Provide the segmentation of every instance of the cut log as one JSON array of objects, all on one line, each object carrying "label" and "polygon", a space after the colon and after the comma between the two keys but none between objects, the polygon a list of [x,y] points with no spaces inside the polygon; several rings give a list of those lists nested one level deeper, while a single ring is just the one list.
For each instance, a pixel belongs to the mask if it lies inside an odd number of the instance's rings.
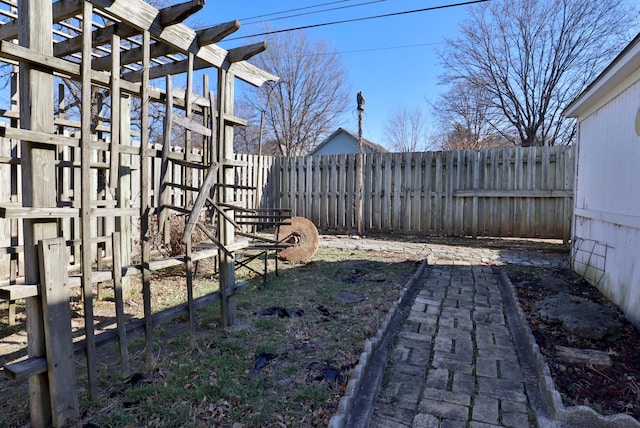
[{"label": "cut log", "polygon": [[566,359],[572,362],[589,364],[607,366],[611,366],[612,363],[611,358],[608,353],[602,351],[587,349],[580,349],[561,346],[557,346],[555,347],[558,357]]}]

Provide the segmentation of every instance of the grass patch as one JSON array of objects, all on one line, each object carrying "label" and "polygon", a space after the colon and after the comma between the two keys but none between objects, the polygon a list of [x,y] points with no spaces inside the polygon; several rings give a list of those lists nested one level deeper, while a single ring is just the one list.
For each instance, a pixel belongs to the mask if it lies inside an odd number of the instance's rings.
[{"label": "grass patch", "polygon": [[[279,426],[296,427],[325,426],[335,411],[366,340],[374,336],[403,287],[417,268],[416,262],[388,262],[376,260],[380,255],[374,252],[320,249],[312,261],[307,263],[280,262],[278,277],[271,268],[267,286],[262,289],[262,278],[256,277],[248,270],[237,272],[238,280],[249,280],[251,285],[237,296],[237,327],[224,330],[217,326],[220,305],[216,303],[197,312],[197,347],[189,349],[188,322],[171,322],[155,329],[154,366],[150,371],[145,370],[140,333],[130,338],[137,351],[129,353],[134,376],[118,377],[118,351],[114,345],[98,351],[106,365],[101,367],[100,400],[90,404],[86,399],[84,386],[80,385],[83,417],[78,426],[89,422],[102,427],[148,426],[155,427],[241,426],[246,427]],[[161,290],[152,281],[152,294],[164,303],[173,302],[185,279],[178,274],[173,279],[165,275],[162,282],[165,289]],[[213,290],[219,288],[216,281],[198,285],[198,290]],[[9,427],[19,421],[5,421]]]}]

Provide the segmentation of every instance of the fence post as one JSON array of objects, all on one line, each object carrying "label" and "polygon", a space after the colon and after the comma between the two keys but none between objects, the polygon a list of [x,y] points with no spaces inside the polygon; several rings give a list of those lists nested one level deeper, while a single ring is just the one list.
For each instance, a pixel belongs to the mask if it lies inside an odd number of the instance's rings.
[{"label": "fence post", "polygon": [[55,238],[39,241],[39,246],[42,305],[44,324],[46,354],[53,427],[60,427],[79,416],[79,406],[76,385],[76,375],[71,326],[71,317],[69,283],[67,266],[68,262],[68,254],[64,238]]}]

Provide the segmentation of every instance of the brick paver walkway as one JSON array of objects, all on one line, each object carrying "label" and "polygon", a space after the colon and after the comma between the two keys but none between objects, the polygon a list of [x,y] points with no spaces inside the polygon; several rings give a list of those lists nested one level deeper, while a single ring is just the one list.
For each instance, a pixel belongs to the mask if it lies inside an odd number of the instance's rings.
[{"label": "brick paver walkway", "polygon": [[382,428],[407,427],[467,427],[474,428],[499,426],[520,428],[530,426],[530,411],[525,393],[522,374],[512,336],[505,319],[505,310],[497,278],[489,266],[441,259],[424,272],[419,288],[419,293],[394,343],[383,384],[375,405],[371,427]]}]

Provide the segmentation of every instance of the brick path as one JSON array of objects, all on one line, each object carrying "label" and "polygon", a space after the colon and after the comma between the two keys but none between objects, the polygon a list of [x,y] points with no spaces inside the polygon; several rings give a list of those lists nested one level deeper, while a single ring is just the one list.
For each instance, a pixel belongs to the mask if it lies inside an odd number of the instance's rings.
[{"label": "brick path", "polygon": [[497,277],[488,266],[441,259],[423,273],[417,297],[394,343],[383,384],[375,404],[371,427],[378,428],[411,427],[468,427],[473,428],[501,426],[522,428],[536,425],[529,420],[531,414],[524,388],[523,377],[511,333],[505,321],[505,311]]}]

